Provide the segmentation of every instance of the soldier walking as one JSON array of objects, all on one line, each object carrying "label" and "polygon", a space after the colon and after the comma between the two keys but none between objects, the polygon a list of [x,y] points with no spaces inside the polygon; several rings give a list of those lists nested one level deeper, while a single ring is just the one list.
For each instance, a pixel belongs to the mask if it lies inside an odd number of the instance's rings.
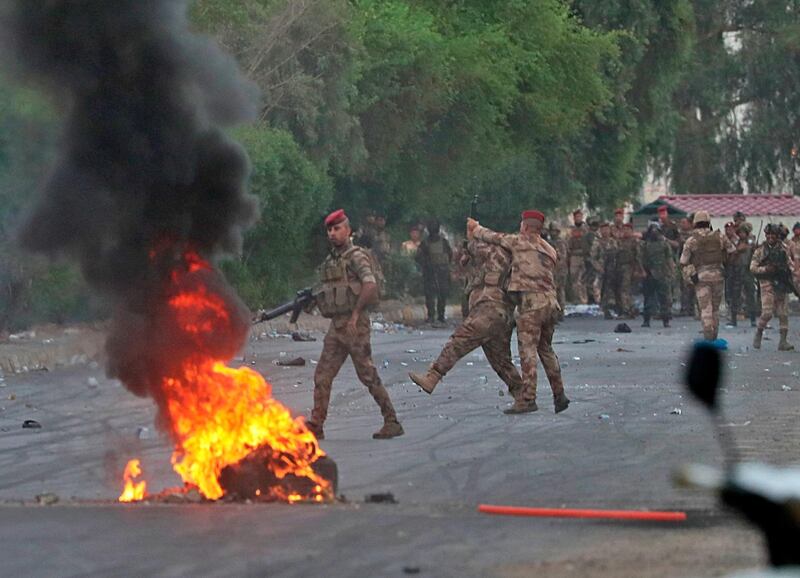
[{"label": "soldier walking", "polygon": [[428,322],[432,324],[436,321],[444,324],[446,303],[450,287],[450,264],[452,260],[452,249],[449,243],[440,233],[440,223],[436,220],[431,220],[428,225],[428,236],[421,242],[415,258],[422,270]]},{"label": "soldier walking", "polygon": [[738,268],[741,272],[741,289],[742,297],[740,301],[744,302],[745,309],[750,321],[752,327],[756,327],[756,319],[760,314],[759,309],[759,305],[756,293],[756,282],[755,278],[750,270],[750,265],[754,249],[754,239],[752,235],[752,224],[743,221],[737,228],[737,232],[738,240],[736,246],[737,252]]},{"label": "soldier walking", "polygon": [[643,283],[644,307],[642,327],[650,327],[650,321],[658,308],[664,327],[670,327],[671,309],[671,282],[674,277],[674,264],[671,246],[665,238],[658,223],[652,223],[643,237],[642,252],[642,265],[645,275]]},{"label": "soldier walking", "polygon": [[411,380],[430,395],[438,383],[463,357],[478,347],[482,348],[492,368],[506,384],[512,397],[516,400],[522,391],[523,382],[511,358],[511,339],[513,331],[513,316],[514,306],[506,291],[510,275],[511,253],[499,246],[472,239],[468,242],[467,253],[470,263],[471,276],[468,282],[469,290],[469,313],[451,336],[438,357],[424,375],[413,372],[408,374]]},{"label": "soldier walking", "polygon": [[727,255],[734,252],[735,248],[728,238],[719,231],[712,231],[709,214],[705,211],[696,211],[693,222],[694,232],[684,245],[680,260],[683,270],[684,278],[694,286],[700,311],[704,337],[708,340],[716,340],[719,329],[719,308],[723,294],[723,266]]},{"label": "soldier walking", "polygon": [[592,250],[599,236],[599,229],[600,221],[596,218],[590,218],[588,221],[588,231],[583,235],[585,259],[584,269],[587,297],[593,304],[600,305],[601,299],[601,284],[595,272],[591,259]]},{"label": "soldier walking", "polygon": [[537,385],[537,353],[551,386],[556,413],[566,410],[570,402],[565,393],[558,359],[552,347],[552,340],[559,310],[555,290],[554,272],[558,258],[557,253],[541,236],[545,218],[540,211],[525,211],[522,215],[519,234],[509,234],[497,233],[481,226],[474,219],[467,219],[467,230],[470,237],[500,246],[512,254],[512,267],[508,290],[517,306],[517,335],[522,367],[523,390],[507,413],[525,413],[539,409],[536,403]]},{"label": "soldier walking", "polygon": [[570,235],[567,241],[568,257],[569,283],[572,290],[572,300],[580,304],[586,304],[588,300],[586,285],[586,277],[585,268],[587,255],[584,237],[586,231],[582,211],[578,209],[573,212],[573,219],[574,225],[570,230]]},{"label": "soldier walking", "polygon": [[789,249],[785,243],[780,240],[779,225],[769,224],[765,228],[765,242],[755,249],[750,266],[751,271],[759,282],[761,290],[761,299],[762,313],[759,319],[753,343],[754,349],[760,349],[764,330],[774,313],[778,316],[780,327],[780,341],[777,350],[788,351],[795,349],[787,340],[788,328],[788,293],[793,291],[792,283],[795,271],[794,264],[789,255]]},{"label": "soldier walking", "polygon": [[318,439],[324,439],[323,425],[327,417],[333,380],[348,356],[352,359],[359,380],[366,386],[378,405],[384,420],[384,426],[372,436],[376,439],[392,438],[403,434],[403,428],[399,422],[387,391],[383,385],[371,357],[370,331],[371,327],[367,309],[375,304],[379,299],[377,282],[370,257],[363,249],[352,244],[350,222],[341,208],[324,219],[331,250],[320,268],[321,289],[315,301],[322,315],[331,320],[314,376],[314,407],[307,425]]},{"label": "soldier walking", "polygon": [[616,306],[615,298],[616,292],[615,284],[616,272],[617,240],[612,237],[610,224],[604,222],[600,225],[599,236],[592,248],[591,262],[596,274],[596,278],[600,286],[600,303],[605,319],[612,319],[612,311]]},{"label": "soldier walking", "polygon": [[634,236],[633,225],[625,222],[622,229],[622,236],[618,241],[616,265],[616,278],[614,283],[616,291],[615,299],[620,316],[632,318],[636,316],[633,303],[633,293],[634,281],[640,277],[641,270],[640,259],[640,248],[638,239]]}]

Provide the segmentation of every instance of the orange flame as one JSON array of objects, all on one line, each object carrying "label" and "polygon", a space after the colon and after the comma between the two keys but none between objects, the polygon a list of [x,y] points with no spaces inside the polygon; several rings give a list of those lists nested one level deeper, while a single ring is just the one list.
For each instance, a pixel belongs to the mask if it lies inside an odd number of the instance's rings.
[{"label": "orange flame", "polygon": [[143,500],[146,494],[146,483],[144,480],[134,483],[133,480],[141,475],[140,459],[132,459],[126,465],[123,475],[125,483],[124,489],[121,495],[119,496],[118,501],[123,502],[130,502]]},{"label": "orange flame", "polygon": [[231,319],[225,300],[209,290],[203,280],[213,268],[195,253],[188,251],[182,267],[172,271],[170,280],[175,288],[168,300],[169,314],[177,329],[199,345],[190,358],[183,360],[177,373],[163,378],[161,390],[166,401],[165,408],[176,446],[172,458],[173,468],[187,485],[195,486],[207,499],[220,499],[225,493],[218,480],[222,470],[241,461],[255,450],[269,448],[269,458],[264,465],[279,481],[289,475],[313,481],[313,492],[308,496],[287,492],[279,487],[263,488],[258,492],[259,499],[278,499],[291,502],[305,500],[319,502],[333,499],[330,483],[313,471],[312,464],[324,455],[314,435],[306,426],[303,417],[293,418],[288,410],[271,396],[271,387],[260,374],[246,367],[235,369],[227,367],[224,359],[215,359],[203,353],[202,343],[206,338],[213,339],[228,332]]}]

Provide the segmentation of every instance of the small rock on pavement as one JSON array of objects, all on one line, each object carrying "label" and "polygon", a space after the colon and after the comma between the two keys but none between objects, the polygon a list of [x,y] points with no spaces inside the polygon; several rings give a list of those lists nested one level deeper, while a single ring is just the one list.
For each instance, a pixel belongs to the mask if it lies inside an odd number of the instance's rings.
[{"label": "small rock on pavement", "polygon": [[277,361],[277,365],[282,366],[305,366],[306,361],[303,357],[297,357],[292,359],[286,360],[281,360]]},{"label": "small rock on pavement", "polygon": [[137,435],[138,439],[142,440],[146,440],[154,438],[153,432],[147,427],[141,426],[137,428]]},{"label": "small rock on pavement", "polygon": [[38,421],[29,419],[30,420],[24,420],[22,426],[22,428],[27,429],[40,429],[43,427],[42,426]]},{"label": "small rock on pavement", "polygon": [[614,332],[617,333],[631,333],[632,331],[629,325],[625,323],[620,323],[615,327]]},{"label": "small rock on pavement", "polygon": [[293,341],[300,342],[315,342],[316,338],[310,335],[309,333],[305,332],[294,331],[291,335]]},{"label": "small rock on pavement", "polygon": [[38,494],[35,498],[37,503],[41,505],[51,505],[59,502],[59,496],[53,493],[44,493],[42,494]]},{"label": "small rock on pavement", "polygon": [[598,417],[598,419],[603,420],[610,420],[610,416],[607,414],[600,414]]},{"label": "small rock on pavement", "polygon": [[782,385],[782,390],[785,391],[790,391],[793,389],[790,386],[786,385]]},{"label": "small rock on pavement", "polygon": [[406,574],[419,574],[421,570],[420,567],[416,566],[404,566],[402,571]]},{"label": "small rock on pavement", "polygon": [[678,415],[682,415],[682,411],[681,408],[675,408],[669,413],[671,414]]},{"label": "small rock on pavement", "polygon": [[383,493],[378,493],[370,494],[366,495],[364,499],[365,503],[383,503],[396,504],[398,503],[394,496],[394,494],[390,492]]},{"label": "small rock on pavement", "polygon": [[98,387],[99,383],[97,379],[94,377],[89,377],[87,380],[87,385],[92,388]]}]

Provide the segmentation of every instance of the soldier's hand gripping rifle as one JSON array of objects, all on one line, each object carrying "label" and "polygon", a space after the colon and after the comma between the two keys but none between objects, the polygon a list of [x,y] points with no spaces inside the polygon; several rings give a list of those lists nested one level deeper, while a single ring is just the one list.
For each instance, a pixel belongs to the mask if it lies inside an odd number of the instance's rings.
[{"label": "soldier's hand gripping rifle", "polygon": [[290,320],[291,323],[296,323],[301,312],[312,304],[316,299],[317,295],[311,287],[298,290],[294,299],[267,311],[263,311],[254,319],[253,324],[274,319],[291,311],[292,314]]},{"label": "soldier's hand gripping rifle", "polygon": [[765,243],[765,254],[759,265],[762,266],[771,266],[772,271],[768,273],[756,276],[760,278],[771,281],[776,291],[787,294],[793,293],[800,298],[800,293],[794,284],[788,264],[789,257],[783,249],[778,246],[774,247],[770,247]]}]

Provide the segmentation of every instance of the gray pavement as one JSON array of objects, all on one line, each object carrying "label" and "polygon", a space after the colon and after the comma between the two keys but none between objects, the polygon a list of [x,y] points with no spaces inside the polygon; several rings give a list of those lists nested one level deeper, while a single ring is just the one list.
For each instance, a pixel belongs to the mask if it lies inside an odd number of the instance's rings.
[{"label": "gray pavement", "polygon": [[[718,509],[712,496],[673,487],[669,475],[684,462],[722,463],[714,432],[701,407],[687,397],[680,385],[685,354],[700,330],[697,321],[677,319],[672,329],[642,329],[632,320],[632,334],[613,334],[614,321],[569,318],[556,332],[556,346],[573,406],[554,416],[545,376],[540,374],[540,412],[508,417],[500,412],[511,400],[479,351],[463,360],[430,397],[408,382],[407,371],[424,369],[450,334],[446,329],[374,334],[375,359],[407,433],[397,440],[373,441],[370,434],[381,425],[378,409],[347,363],[336,381],[323,449],[339,463],[341,493],[347,502],[323,506],[234,504],[116,505],[122,468],[128,459],[139,456],[151,491],[179,484],[169,465],[170,446],[162,436],[138,437],[138,427],[153,429],[153,403],[133,396],[96,366],[7,376],[0,391],[0,551],[3,576],[129,575],[398,576],[416,573],[429,576],[712,576],[731,569],[758,565],[762,560],[758,535]],[[800,353],[775,352],[777,338],[765,342],[762,352],[750,351],[751,329],[722,330],[730,345],[724,401],[727,429],[735,434],[746,459],[798,464]],[[259,369],[273,385],[275,396],[298,414],[310,410],[313,368],[322,344],[273,339],[249,343],[244,362]],[[691,518],[682,525],[493,517],[476,512],[479,503],[559,507],[685,509]],[[397,496],[397,505],[363,504],[364,494],[388,491]],[[281,355],[306,357],[307,367],[282,368],[273,364]],[[31,506],[37,493],[54,492],[62,499],[54,506]],[[24,419],[39,420],[42,429],[21,429]]]}]

